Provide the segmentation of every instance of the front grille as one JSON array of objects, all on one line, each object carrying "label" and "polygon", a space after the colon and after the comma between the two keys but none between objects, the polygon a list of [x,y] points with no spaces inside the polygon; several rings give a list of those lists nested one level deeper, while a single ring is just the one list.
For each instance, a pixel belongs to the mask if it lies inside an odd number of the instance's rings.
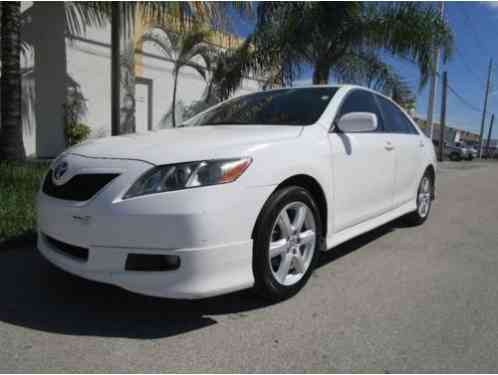
[{"label": "front grille", "polygon": [[55,239],[46,235],[44,235],[45,240],[55,249],[60,252],[71,257],[81,260],[87,261],[88,259],[89,252],[87,248],[80,247],[63,242]]},{"label": "front grille", "polygon": [[55,198],[66,200],[79,201],[85,201],[91,198],[108,183],[118,176],[118,174],[81,174],[73,176],[71,179],[61,186],[54,185],[52,178],[52,171],[50,170],[45,178],[42,190],[44,193]]}]

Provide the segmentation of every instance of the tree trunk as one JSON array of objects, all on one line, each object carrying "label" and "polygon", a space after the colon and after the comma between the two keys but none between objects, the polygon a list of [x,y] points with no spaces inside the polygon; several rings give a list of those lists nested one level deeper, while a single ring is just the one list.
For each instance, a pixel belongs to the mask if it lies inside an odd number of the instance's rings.
[{"label": "tree trunk", "polygon": [[175,128],[176,126],[176,102],[177,84],[178,80],[179,70],[175,68],[174,71],[174,85],[173,90],[172,109],[172,127]]},{"label": "tree trunk", "polygon": [[1,91],[1,119],[2,119],[0,131],[0,160],[25,160],[25,151],[23,143],[22,121],[21,114],[21,83],[20,60],[20,32],[21,6],[20,2],[2,2],[1,37],[2,58]]},{"label": "tree trunk", "polygon": [[317,61],[315,64],[314,68],[313,77],[313,84],[327,84],[328,82],[329,75],[330,71],[330,64],[327,62],[321,61]]},{"label": "tree trunk", "polygon": [[111,135],[116,136],[120,134],[120,106],[121,102],[120,97],[120,83],[121,79],[120,54],[121,28],[121,9],[120,2],[116,1],[111,4]]},{"label": "tree trunk", "polygon": [[135,118],[135,66],[134,62],[135,46],[133,35],[134,25],[126,26],[123,7],[126,6],[119,1],[114,1],[111,6],[111,108],[112,117],[111,134],[114,135],[132,133],[136,131]]},{"label": "tree trunk", "polygon": [[213,84],[213,80],[212,77],[209,81],[205,91],[204,100],[205,103],[207,104],[211,104],[212,102],[212,96]]}]

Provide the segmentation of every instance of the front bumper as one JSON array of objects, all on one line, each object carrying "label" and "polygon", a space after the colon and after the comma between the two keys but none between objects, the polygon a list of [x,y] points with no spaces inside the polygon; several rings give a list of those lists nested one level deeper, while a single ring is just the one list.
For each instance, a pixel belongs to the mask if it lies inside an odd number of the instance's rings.
[{"label": "front bumper", "polygon": [[[122,174],[86,203],[56,199],[40,192],[38,198],[38,247],[42,255],[55,265],[69,272],[88,279],[112,284],[142,294],[163,297],[192,299],[213,296],[251,287],[254,283],[252,268],[252,245],[251,234],[261,208],[273,190],[274,186],[248,187],[238,181],[234,183],[144,196],[124,200],[120,198],[134,180],[151,166],[138,161],[119,161]],[[180,257],[180,267],[174,270],[158,271],[130,271],[125,269],[126,260],[129,254],[173,255]],[[58,249],[46,236],[70,245],[88,249],[88,259],[83,260],[75,258]],[[87,160],[85,170],[92,171],[92,162],[97,163],[95,169],[104,170],[102,162]]]},{"label": "front bumper", "polygon": [[[88,250],[89,256],[87,261],[82,261],[66,255],[47,241],[44,234],[38,233],[38,249],[45,258],[58,267],[68,272],[90,280],[112,284],[137,293],[160,297],[187,299],[203,298],[226,293],[251,287],[254,283],[252,271],[252,241],[200,248],[172,250],[129,248],[119,248],[92,246]],[[125,264],[128,254],[150,254],[173,255],[179,256],[181,260],[180,269],[167,271],[125,271]]]}]

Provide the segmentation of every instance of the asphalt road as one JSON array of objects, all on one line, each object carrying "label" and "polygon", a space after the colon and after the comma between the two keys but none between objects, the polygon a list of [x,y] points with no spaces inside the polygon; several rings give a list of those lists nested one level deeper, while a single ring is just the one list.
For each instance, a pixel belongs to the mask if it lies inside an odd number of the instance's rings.
[{"label": "asphalt road", "polygon": [[437,197],[430,219],[421,227],[404,227],[398,220],[327,253],[313,277],[301,293],[286,302],[268,306],[247,291],[202,301],[171,301],[144,297],[70,276],[52,267],[33,250],[33,244],[0,253],[0,372],[49,371],[220,371],[407,371],[498,371],[498,163],[463,163],[443,164],[438,174]]}]

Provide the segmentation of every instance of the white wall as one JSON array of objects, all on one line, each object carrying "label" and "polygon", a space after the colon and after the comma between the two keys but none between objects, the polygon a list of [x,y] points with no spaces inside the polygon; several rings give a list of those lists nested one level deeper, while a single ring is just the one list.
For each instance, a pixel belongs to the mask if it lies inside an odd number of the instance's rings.
[{"label": "white wall", "polygon": [[75,40],[66,39],[67,57],[67,72],[70,77],[79,84],[81,91],[86,99],[87,113],[81,121],[91,127],[92,131],[91,136],[96,137],[101,137],[110,135],[111,123],[111,78],[110,51],[109,47],[87,41]]},{"label": "white wall", "polygon": [[[62,131],[63,108],[64,100],[61,96],[61,80],[64,75],[62,62],[65,63],[67,77],[79,84],[82,93],[87,100],[87,113],[81,121],[91,127],[91,137],[101,137],[110,135],[111,125],[111,83],[110,60],[110,27],[100,29],[88,28],[85,35],[74,38],[65,37],[65,51],[50,51],[50,35],[45,29],[50,29],[55,32],[61,30],[61,25],[49,26],[57,22],[65,22],[59,18],[53,19],[50,12],[39,12],[46,6],[39,3],[32,7],[33,21],[24,32],[27,40],[36,42],[32,60],[27,64],[33,66],[35,73],[23,81],[23,86],[32,87],[35,98],[31,98],[31,109],[25,112],[23,119],[24,143],[28,156],[54,156],[61,151],[59,135]],[[136,60],[144,64],[138,67],[143,73],[136,75],[152,80],[152,129],[166,126],[160,122],[171,109],[173,89],[172,62],[165,58],[155,46],[149,43],[144,43],[144,55]],[[182,108],[200,100],[206,87],[206,83],[199,73],[191,68],[185,67],[180,72],[177,94],[177,122],[181,122]],[[259,84],[256,80],[246,79],[236,95],[253,92],[259,89]],[[36,66],[36,61],[40,61],[40,56],[44,57],[44,66]],[[38,30],[42,25],[48,25],[42,32]],[[141,125],[136,128],[148,128]],[[54,142],[52,146],[46,142]],[[40,97],[40,87],[43,91]],[[51,150],[51,155],[46,153]]]}]

